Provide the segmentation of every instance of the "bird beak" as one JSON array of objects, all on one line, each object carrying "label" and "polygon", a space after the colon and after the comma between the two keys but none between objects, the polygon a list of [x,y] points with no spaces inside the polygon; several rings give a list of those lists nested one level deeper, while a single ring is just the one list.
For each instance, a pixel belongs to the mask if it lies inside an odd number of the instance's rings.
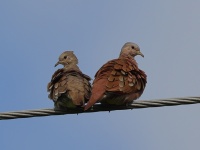
[{"label": "bird beak", "polygon": [[139,51],[138,50],[137,55],[141,55],[143,57],[145,56]]},{"label": "bird beak", "polygon": [[55,67],[60,64],[60,61],[59,61],[53,66]]}]

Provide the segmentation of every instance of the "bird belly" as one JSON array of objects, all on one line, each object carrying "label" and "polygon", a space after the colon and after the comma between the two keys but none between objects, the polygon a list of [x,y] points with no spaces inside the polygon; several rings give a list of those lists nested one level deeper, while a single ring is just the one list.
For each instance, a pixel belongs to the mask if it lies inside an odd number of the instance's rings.
[{"label": "bird belly", "polygon": [[117,94],[109,94],[111,93],[104,95],[102,99],[100,101],[101,104],[106,105],[125,105],[125,100],[126,96]]},{"label": "bird belly", "polygon": [[57,100],[56,102],[55,100],[55,109],[64,110],[69,108],[70,109],[76,108],[77,106],[72,102],[71,98],[69,98],[66,94],[62,94]]},{"label": "bird belly", "polygon": [[108,93],[104,95],[102,99],[101,98],[100,103],[104,104],[105,105],[124,105],[132,103],[134,100],[138,99],[141,95],[141,94],[139,91],[138,93],[124,94],[123,95],[119,94]]}]

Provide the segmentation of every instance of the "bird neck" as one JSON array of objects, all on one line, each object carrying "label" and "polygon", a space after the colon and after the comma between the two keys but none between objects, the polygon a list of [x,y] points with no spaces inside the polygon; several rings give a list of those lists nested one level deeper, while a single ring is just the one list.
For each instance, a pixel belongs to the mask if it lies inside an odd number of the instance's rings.
[{"label": "bird neck", "polygon": [[77,64],[72,63],[72,64],[65,65],[64,68],[66,71],[74,70],[79,71],[80,71],[79,66],[78,68]]},{"label": "bird neck", "polygon": [[134,59],[134,57],[129,54],[125,53],[121,53],[119,57],[121,59]]},{"label": "bird neck", "polygon": [[128,61],[132,64],[136,66],[137,68],[138,65],[134,57],[130,55],[126,54],[122,54],[124,53],[120,54],[119,59],[124,59]]}]

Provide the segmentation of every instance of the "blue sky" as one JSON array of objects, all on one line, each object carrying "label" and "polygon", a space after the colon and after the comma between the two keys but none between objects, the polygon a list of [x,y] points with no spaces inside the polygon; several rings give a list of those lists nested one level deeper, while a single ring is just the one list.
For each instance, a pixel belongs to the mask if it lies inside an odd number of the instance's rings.
[{"label": "blue sky", "polygon": [[[199,76],[200,72],[199,64],[200,46],[200,9],[199,11],[200,1],[194,0],[173,0],[163,1],[153,0],[149,1],[145,0],[136,1],[130,0],[103,0],[99,1],[95,0],[87,0],[83,1],[79,0],[1,0],[0,5],[0,56],[1,72],[0,76],[1,80],[0,88],[1,92],[0,97],[1,102],[0,107],[1,112],[35,109],[49,108],[53,108],[53,102],[48,99],[47,95],[46,86],[55,70],[60,67],[54,68],[54,65],[57,61],[59,55],[66,50],[73,50],[79,60],[79,66],[83,72],[93,78],[96,71],[107,61],[118,57],[121,48],[124,43],[129,41],[137,43],[145,56],[136,58],[140,68],[144,70],[148,76],[148,83],[144,93],[140,99],[147,100],[162,98],[182,97],[189,96],[199,96],[200,84]],[[131,110],[73,115],[54,116],[22,119],[6,120],[0,121],[1,133],[0,148],[8,150],[13,150],[18,149],[25,150],[46,149],[50,150],[59,149],[93,149],[97,150],[106,149],[112,149],[119,150],[124,149],[147,150],[178,150],[199,149],[199,144],[200,134],[199,130],[200,122],[199,120],[200,108],[199,104],[191,105],[168,107]]]}]

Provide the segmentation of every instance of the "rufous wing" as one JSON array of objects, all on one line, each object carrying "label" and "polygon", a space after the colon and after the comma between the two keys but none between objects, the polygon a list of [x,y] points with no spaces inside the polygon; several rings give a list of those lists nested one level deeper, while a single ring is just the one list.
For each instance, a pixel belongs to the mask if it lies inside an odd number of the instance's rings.
[{"label": "rufous wing", "polygon": [[[124,95],[124,96],[126,100],[126,95],[130,97],[135,99],[139,97],[142,93],[145,87],[146,83],[146,74],[141,70],[137,67],[137,64],[135,60],[123,59],[115,59],[108,62],[101,67],[97,72],[95,76],[95,78],[93,82],[92,95],[90,99],[85,108],[86,111],[89,108],[97,102],[101,101],[101,100],[105,95],[107,92],[116,94],[117,95]],[[127,99],[129,100],[124,102],[127,102],[134,100],[132,99]]]}]

